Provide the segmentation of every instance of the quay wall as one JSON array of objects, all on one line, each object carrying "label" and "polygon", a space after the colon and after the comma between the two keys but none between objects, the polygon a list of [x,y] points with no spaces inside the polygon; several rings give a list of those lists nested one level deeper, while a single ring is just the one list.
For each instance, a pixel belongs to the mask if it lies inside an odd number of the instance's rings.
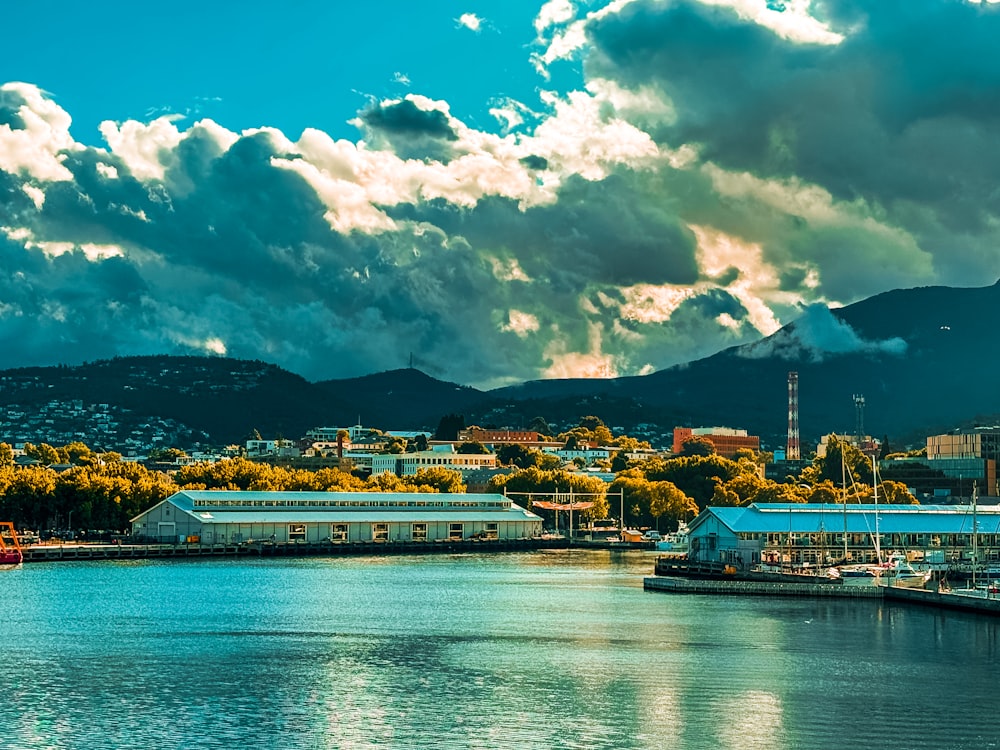
[{"label": "quay wall", "polygon": [[498,539],[454,540],[429,542],[379,541],[298,543],[282,543],[224,544],[204,545],[195,543],[170,545],[155,544],[89,545],[32,545],[23,549],[24,563],[93,560],[225,557],[246,557],[340,556],[518,551],[567,548],[570,542],[565,539],[530,539]]},{"label": "quay wall", "polygon": [[745,580],[707,580],[672,577],[650,576],[643,579],[644,589],[654,591],[663,591],[675,593],[761,595],[778,596],[804,596],[858,598],[882,598],[885,589],[881,587],[867,587],[826,584],[818,584]]}]

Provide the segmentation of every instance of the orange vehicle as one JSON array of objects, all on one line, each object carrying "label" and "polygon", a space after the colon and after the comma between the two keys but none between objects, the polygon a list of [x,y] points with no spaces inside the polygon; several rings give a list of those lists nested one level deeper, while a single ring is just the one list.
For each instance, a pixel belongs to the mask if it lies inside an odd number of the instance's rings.
[{"label": "orange vehicle", "polygon": [[17,565],[23,562],[23,554],[13,523],[9,522],[0,522],[0,565]]}]

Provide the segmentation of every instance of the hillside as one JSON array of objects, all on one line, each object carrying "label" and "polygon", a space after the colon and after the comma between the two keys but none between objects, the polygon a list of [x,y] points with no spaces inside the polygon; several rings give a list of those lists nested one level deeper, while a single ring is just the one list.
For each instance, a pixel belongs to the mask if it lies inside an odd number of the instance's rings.
[{"label": "hillside", "polygon": [[801,436],[807,445],[829,431],[854,432],[856,421],[854,394],[865,396],[864,427],[873,436],[888,435],[894,445],[920,441],[924,435],[1000,415],[1000,393],[991,376],[1000,366],[1000,356],[993,346],[993,313],[1000,308],[1000,285],[971,289],[932,287],[888,292],[841,309],[810,308],[796,321],[764,340],[646,376],[611,379],[534,381],[488,392],[435,379],[411,368],[315,384],[268,363],[211,357],[126,357],[74,366],[12,369],[0,372],[0,406],[28,413],[54,401],[105,404],[130,412],[129,425],[156,417],[181,424],[171,434],[205,433],[214,444],[241,442],[255,429],[268,436],[301,436],[309,427],[361,423],[392,429],[433,429],[444,413],[463,413],[468,423],[519,427],[539,415],[556,424],[575,423],[584,414],[595,414],[611,425],[629,429],[639,424],[741,427],[761,436],[766,446],[782,445],[787,427],[787,373],[799,372]]}]

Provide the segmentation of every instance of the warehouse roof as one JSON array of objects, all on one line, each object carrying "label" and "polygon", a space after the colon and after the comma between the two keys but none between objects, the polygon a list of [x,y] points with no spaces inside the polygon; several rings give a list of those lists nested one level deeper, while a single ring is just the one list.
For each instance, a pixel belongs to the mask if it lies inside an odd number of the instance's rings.
[{"label": "warehouse roof", "polygon": [[[835,533],[843,531],[846,525],[848,533],[868,533],[874,531],[877,525],[880,533],[953,534],[971,533],[973,526],[973,506],[966,505],[871,505],[761,503],[743,507],[708,507],[691,525],[693,533],[711,514],[735,533]],[[980,534],[1000,534],[1000,505],[978,505],[975,511],[977,527]]]}]

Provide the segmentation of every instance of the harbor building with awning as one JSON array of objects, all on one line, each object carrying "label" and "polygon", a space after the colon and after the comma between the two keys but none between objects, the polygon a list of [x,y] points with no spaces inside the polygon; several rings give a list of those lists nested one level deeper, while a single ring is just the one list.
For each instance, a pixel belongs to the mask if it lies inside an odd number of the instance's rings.
[{"label": "harbor building with awning", "polygon": [[[763,563],[779,563],[789,565],[826,565],[836,561],[875,562],[878,550],[883,556],[890,552],[905,553],[909,559],[941,563],[970,562],[974,549],[979,563],[1000,563],[1000,505],[915,505],[756,503],[739,507],[706,507],[690,524],[688,559],[699,562],[716,562],[748,567]],[[978,532],[974,541],[973,528]]]},{"label": "harbor building with awning", "polygon": [[132,519],[132,535],[166,543],[234,544],[265,540],[277,543],[310,542],[400,541],[408,542],[453,541],[472,538],[497,539],[519,539],[536,537],[542,534],[542,518],[499,494],[392,493],[184,490],[174,494]]}]

